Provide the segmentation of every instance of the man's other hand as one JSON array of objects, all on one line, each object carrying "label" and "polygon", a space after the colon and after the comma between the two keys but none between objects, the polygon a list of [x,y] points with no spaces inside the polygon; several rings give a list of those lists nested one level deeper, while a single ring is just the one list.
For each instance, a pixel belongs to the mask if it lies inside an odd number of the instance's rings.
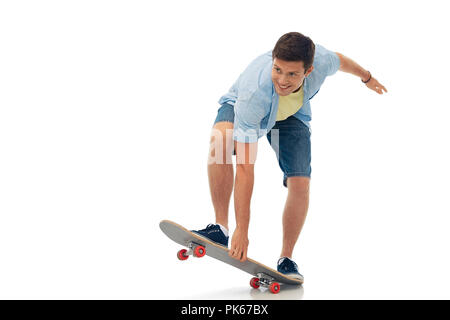
[{"label": "man's other hand", "polygon": [[246,261],[247,259],[247,252],[249,243],[248,236],[248,231],[245,231],[238,227],[237,227],[233,234],[232,238],[231,245],[229,252],[229,256],[242,262]]}]

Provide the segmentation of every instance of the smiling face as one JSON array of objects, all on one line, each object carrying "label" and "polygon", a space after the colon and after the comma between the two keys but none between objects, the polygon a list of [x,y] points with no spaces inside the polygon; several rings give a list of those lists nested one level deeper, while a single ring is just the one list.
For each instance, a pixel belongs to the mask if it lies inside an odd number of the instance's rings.
[{"label": "smiling face", "polygon": [[278,95],[282,96],[286,96],[296,91],[302,85],[304,80],[313,70],[313,66],[305,72],[304,65],[303,61],[287,61],[276,58],[275,57],[273,61],[272,72],[271,76],[276,91]]}]

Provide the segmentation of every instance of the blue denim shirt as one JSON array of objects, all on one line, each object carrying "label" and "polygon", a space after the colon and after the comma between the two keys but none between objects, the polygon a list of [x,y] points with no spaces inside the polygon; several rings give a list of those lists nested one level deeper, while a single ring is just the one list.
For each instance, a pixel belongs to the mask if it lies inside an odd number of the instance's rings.
[{"label": "blue denim shirt", "polygon": [[[218,100],[221,105],[227,103],[234,106],[235,115],[234,124],[234,140],[248,143],[255,142],[261,137],[268,133],[275,124],[278,107],[278,101],[279,97],[275,90],[271,77],[272,67],[272,51],[269,51],[253,60],[240,76],[227,93]],[[314,60],[313,64],[314,68],[310,75],[304,79],[304,99],[302,107],[293,115],[310,127],[309,121],[311,121],[311,110],[310,101],[319,90],[326,77],[332,75],[337,72],[340,66],[340,60],[336,53],[328,50],[316,43]]]}]

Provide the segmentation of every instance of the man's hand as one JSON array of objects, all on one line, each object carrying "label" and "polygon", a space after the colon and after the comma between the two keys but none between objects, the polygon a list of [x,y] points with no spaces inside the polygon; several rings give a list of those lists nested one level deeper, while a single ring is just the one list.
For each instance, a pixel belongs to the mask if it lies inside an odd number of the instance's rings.
[{"label": "man's hand", "polygon": [[387,91],[387,90],[383,85],[378,82],[378,80],[372,77],[368,83],[366,83],[366,86],[370,89],[378,93],[379,94],[383,94],[383,89],[386,93]]},{"label": "man's hand", "polygon": [[248,231],[241,228],[237,227],[233,234],[231,243],[231,247],[229,251],[229,256],[242,262],[246,261],[247,259],[247,252],[249,243],[248,236]]},{"label": "man's hand", "polygon": [[371,76],[370,72],[361,67],[361,66],[351,59],[340,53],[336,52],[336,53],[340,60],[340,65],[339,70],[348,73],[352,74],[359,77],[364,82],[371,77],[370,80],[365,84],[368,88],[378,93],[379,94],[383,94],[383,91],[387,92],[386,88],[378,82],[379,81],[372,77]]}]

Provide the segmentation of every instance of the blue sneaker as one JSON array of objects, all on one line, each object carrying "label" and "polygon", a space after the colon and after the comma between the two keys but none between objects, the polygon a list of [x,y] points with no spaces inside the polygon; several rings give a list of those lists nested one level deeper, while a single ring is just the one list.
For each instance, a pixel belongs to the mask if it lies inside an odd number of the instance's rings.
[{"label": "blue sneaker", "polygon": [[278,272],[282,273],[290,277],[304,281],[304,277],[299,273],[297,264],[293,261],[287,257],[283,257],[278,260],[277,267]]},{"label": "blue sneaker", "polygon": [[198,235],[211,241],[227,248],[228,248],[228,243],[229,237],[225,236],[225,235],[218,224],[208,224],[208,225],[205,229],[199,230],[191,230],[191,232],[198,234]]}]

